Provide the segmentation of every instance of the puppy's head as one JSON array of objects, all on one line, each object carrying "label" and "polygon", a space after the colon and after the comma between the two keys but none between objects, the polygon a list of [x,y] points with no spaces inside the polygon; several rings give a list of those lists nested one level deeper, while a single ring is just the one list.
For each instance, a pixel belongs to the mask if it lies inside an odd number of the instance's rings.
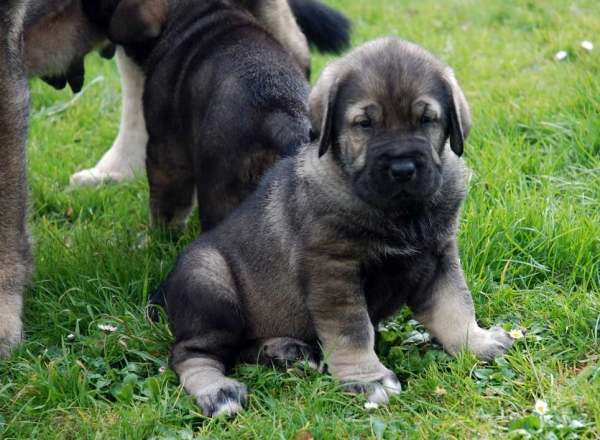
[{"label": "puppy's head", "polygon": [[426,50],[414,44],[391,37],[370,41],[327,66],[311,94],[310,103],[311,119],[319,147],[319,155],[332,154],[347,173],[357,194],[366,201],[378,206],[386,206],[405,199],[425,199],[436,193],[442,184],[444,166],[441,158],[448,139],[452,151],[460,157],[471,123],[468,105],[451,69]]},{"label": "puppy's head", "polygon": [[113,42],[119,44],[138,43],[157,38],[161,33],[166,23],[167,18],[168,0],[82,0],[83,8],[90,20],[106,31],[109,39]]}]

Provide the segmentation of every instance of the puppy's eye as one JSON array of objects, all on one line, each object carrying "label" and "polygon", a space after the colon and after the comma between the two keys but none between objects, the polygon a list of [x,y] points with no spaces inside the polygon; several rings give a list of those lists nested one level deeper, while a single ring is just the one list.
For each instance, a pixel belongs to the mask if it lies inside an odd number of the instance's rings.
[{"label": "puppy's eye", "polygon": [[370,119],[363,119],[356,122],[355,121],[355,125],[361,128],[366,129],[372,128],[372,123]]},{"label": "puppy's eye", "polygon": [[432,124],[436,122],[436,119],[432,117],[425,115],[424,114],[421,118],[421,125],[428,125]]}]

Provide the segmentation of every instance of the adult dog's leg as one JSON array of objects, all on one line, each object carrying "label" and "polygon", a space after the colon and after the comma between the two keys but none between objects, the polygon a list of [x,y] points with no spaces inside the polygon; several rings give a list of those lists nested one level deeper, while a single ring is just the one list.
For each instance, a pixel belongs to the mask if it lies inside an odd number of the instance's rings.
[{"label": "adult dog's leg", "polygon": [[[307,256],[307,262],[310,266],[308,277],[309,283],[309,291],[308,304],[319,339],[322,345],[326,363],[331,373],[339,378],[349,391],[368,394],[369,401],[379,403],[388,403],[388,395],[400,393],[401,386],[395,374],[381,363],[374,350],[374,329],[369,317],[365,300],[358,284],[358,264],[334,255],[316,251]],[[331,249],[338,255],[344,255],[345,249]]]},{"label": "adult dog's leg", "polygon": [[235,283],[226,261],[218,251],[211,249],[192,250],[181,259],[176,270],[167,283],[167,299],[169,314],[174,330],[174,344],[172,348],[170,366],[178,375],[182,384],[188,393],[195,397],[203,413],[210,417],[222,414],[235,414],[241,411],[247,400],[247,390],[244,384],[225,376],[226,369],[231,366],[237,357],[241,339],[244,332],[244,321],[235,287]]},{"label": "adult dog's leg", "polygon": [[251,12],[256,18],[290,53],[305,74],[310,78],[310,53],[307,38],[302,32],[295,19],[288,0],[263,0],[256,2],[248,2],[248,6]]},{"label": "adult dog's leg", "polygon": [[74,174],[70,180],[71,185],[86,186],[108,181],[115,182],[132,179],[135,173],[145,170],[146,147],[148,139],[142,104],[142,98],[145,78],[141,70],[130,58],[126,56],[122,48],[117,49],[117,61],[121,77],[122,89],[122,107],[120,128],[117,137],[112,146],[104,155],[94,168],[83,170]]},{"label": "adult dog's leg", "polygon": [[6,0],[0,3],[0,240],[0,358],[7,357],[10,349],[20,342],[22,329],[21,314],[24,287],[31,275],[32,264],[26,227],[27,215],[27,190],[25,149],[29,106],[29,91],[23,63],[23,47],[21,27],[25,8],[25,2],[14,0]]},{"label": "adult dog's leg", "polygon": [[434,338],[443,345],[444,349],[450,354],[455,355],[463,350],[469,351],[478,358],[484,360],[492,360],[496,355],[504,353],[511,347],[513,340],[507,332],[497,326],[488,330],[480,328],[476,321],[472,297],[465,280],[461,267],[456,246],[453,246],[439,263],[437,276],[431,287],[414,303],[409,305],[413,311],[416,319],[420,321]]}]

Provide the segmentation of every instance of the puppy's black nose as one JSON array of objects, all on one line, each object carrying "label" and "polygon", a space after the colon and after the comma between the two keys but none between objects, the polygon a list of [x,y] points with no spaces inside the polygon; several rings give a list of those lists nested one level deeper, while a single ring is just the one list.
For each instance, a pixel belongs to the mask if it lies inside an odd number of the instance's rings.
[{"label": "puppy's black nose", "polygon": [[390,166],[390,172],[393,178],[397,180],[402,182],[409,181],[415,174],[416,170],[416,166],[415,162],[411,159],[405,158],[399,158],[391,161]]}]

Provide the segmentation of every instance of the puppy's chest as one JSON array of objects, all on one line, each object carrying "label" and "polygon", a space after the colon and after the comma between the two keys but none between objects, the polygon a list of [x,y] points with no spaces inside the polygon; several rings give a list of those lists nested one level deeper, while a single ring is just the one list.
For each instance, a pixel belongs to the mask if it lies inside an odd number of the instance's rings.
[{"label": "puppy's chest", "polygon": [[370,238],[367,242],[368,258],[378,260],[397,257],[413,257],[423,252],[436,252],[441,248],[448,235],[448,231],[447,226],[433,217],[426,215],[413,217],[391,221],[379,230],[370,234]]}]

